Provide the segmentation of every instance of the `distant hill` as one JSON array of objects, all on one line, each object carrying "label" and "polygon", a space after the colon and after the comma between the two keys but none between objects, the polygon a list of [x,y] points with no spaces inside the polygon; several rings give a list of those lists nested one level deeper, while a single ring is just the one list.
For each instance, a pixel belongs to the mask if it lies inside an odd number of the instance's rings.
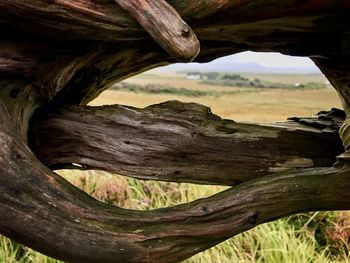
[{"label": "distant hill", "polygon": [[159,72],[186,72],[190,71],[211,72],[225,72],[248,73],[261,73],[290,74],[316,74],[321,73],[317,67],[268,67],[261,65],[257,63],[251,63],[229,62],[212,62],[210,63],[199,63],[179,64],[175,64],[160,68],[155,69],[154,71]]}]

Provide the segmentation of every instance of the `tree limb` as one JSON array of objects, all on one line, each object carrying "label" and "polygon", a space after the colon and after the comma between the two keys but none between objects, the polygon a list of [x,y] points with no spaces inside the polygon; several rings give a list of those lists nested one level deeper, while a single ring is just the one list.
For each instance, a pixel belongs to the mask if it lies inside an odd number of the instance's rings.
[{"label": "tree limb", "polygon": [[242,124],[223,119],[211,113],[210,109],[199,104],[171,101],[141,109],[116,105],[100,107],[70,107],[42,117],[35,126],[32,132],[32,146],[40,160],[54,169],[71,168],[73,163],[79,164],[85,169],[101,169],[143,179],[228,185],[234,185],[258,177],[282,171],[310,167],[324,167],[333,165],[336,156],[344,151],[338,134],[338,130],[344,118],[343,112],[334,110],[328,114],[324,113],[315,118],[294,118],[295,121],[267,125],[251,124]]},{"label": "tree limb", "polygon": [[115,0],[120,6],[134,16],[142,26],[153,38],[161,46],[174,57],[181,62],[188,62],[193,61],[200,51],[200,45],[196,36],[190,27],[182,20],[180,16],[174,8],[164,0],[152,1],[154,0],[136,0],[132,1],[124,0]]},{"label": "tree limb", "polygon": [[[17,47],[15,55],[0,54],[0,72],[21,74],[25,70],[25,77],[44,93],[44,98],[49,101],[59,92],[55,102],[67,100],[67,104],[86,104],[107,88],[113,83],[147,69],[174,61],[148,37],[140,26],[131,16],[112,1],[98,0],[79,0],[74,2],[65,0],[52,1],[46,0],[0,0],[0,29],[2,33],[0,48],[4,50],[9,46]],[[201,41],[201,52],[195,61],[204,62],[221,56],[248,50],[280,52],[291,55],[324,57],[346,54],[349,37],[347,33],[349,27],[347,18],[350,7],[348,2],[343,0],[314,1],[310,0],[297,2],[290,0],[283,1],[269,0],[239,1],[207,1],[201,0],[195,1],[173,0],[169,2],[190,26]],[[45,93],[52,95],[48,99]]]},{"label": "tree limb", "polygon": [[[48,0],[0,0],[0,22],[16,22],[13,26],[53,38],[57,41],[73,39],[92,39],[103,41],[107,39],[111,41],[132,40],[148,37],[133,18],[111,1],[97,0],[78,0],[73,2],[65,0],[52,1]],[[336,0],[317,1],[309,0],[298,2],[291,0],[280,1],[272,0],[261,0],[239,1],[225,0],[215,1],[199,0],[195,1],[177,0],[170,0],[169,2],[189,24],[194,24],[199,29],[201,38],[208,40],[225,41],[229,39],[234,41],[237,37],[241,38],[243,34],[231,35],[236,30],[236,26],[245,24],[250,27],[251,32],[265,34],[266,27],[252,27],[257,21],[271,23],[274,19],[288,18],[284,22],[294,20],[295,25],[297,20],[302,20],[309,16],[315,15],[314,20],[319,20],[321,15],[325,17],[329,15],[338,15],[338,26],[335,30],[341,32],[343,20],[339,21],[339,17],[346,15],[350,7],[348,0]],[[299,23],[299,28],[291,28],[282,23],[280,29],[298,32],[314,30],[318,24],[313,25],[309,23],[303,25]],[[65,39],[57,39],[57,34],[64,34]],[[329,28],[319,27],[319,33]],[[40,16],[40,21],[31,19]],[[269,26],[279,27],[275,23]],[[315,34],[314,38],[323,36]],[[320,47],[314,46],[314,50]],[[294,49],[299,48],[294,45]],[[259,43],[254,44],[258,47]],[[330,16],[326,19],[332,19]],[[319,22],[323,22],[322,18]]]},{"label": "tree limb", "polygon": [[340,96],[346,116],[346,118],[339,132],[345,151],[339,158],[349,160],[350,158],[350,78],[349,71],[350,73],[349,55],[343,56],[324,58],[313,57],[312,59],[329,80]]},{"label": "tree limb", "polygon": [[211,197],[175,207],[143,212],[127,210],[103,204],[76,188],[41,164],[20,139],[8,118],[8,114],[3,111],[0,118],[3,124],[0,128],[0,141],[2,146],[0,150],[0,215],[0,232],[22,243],[50,256],[71,262],[149,262],[166,263],[179,262],[228,238],[263,223],[295,213],[318,210],[333,210],[350,209],[350,178],[349,167],[346,163],[332,168],[306,169],[293,173],[278,173],[272,176],[267,176],[246,182],[226,191]]},{"label": "tree limb", "polygon": [[0,120],[3,124],[0,129],[0,140],[2,145],[0,157],[0,212],[1,216],[0,231],[10,237],[39,251],[57,258],[74,262],[177,262],[208,248],[232,236],[262,223],[282,217],[296,212],[332,209],[350,209],[350,194],[348,190],[350,186],[349,169],[347,165],[330,168],[310,169],[288,174],[281,173],[253,180],[209,198],[171,208],[142,212],[121,209],[98,202],[53,173],[40,163],[20,138],[15,127],[11,123],[7,109],[0,104],[1,111]]}]

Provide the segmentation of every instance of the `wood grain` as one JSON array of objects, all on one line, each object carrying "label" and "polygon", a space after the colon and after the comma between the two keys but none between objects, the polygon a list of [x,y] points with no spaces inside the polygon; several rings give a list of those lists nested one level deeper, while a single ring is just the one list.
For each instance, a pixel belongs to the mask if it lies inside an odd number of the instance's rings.
[{"label": "wood grain", "polygon": [[[118,1],[120,6],[111,0],[0,0],[0,233],[50,256],[71,262],[179,262],[228,238],[260,224],[298,212],[350,209],[349,146],[349,119],[346,119],[341,130],[342,141],[347,151],[332,165],[337,154],[342,151],[337,131],[345,116],[326,112],[313,118],[295,118],[288,123],[269,125],[238,124],[215,116],[204,106],[171,102],[142,109],[119,106],[92,108],[82,107],[114,83],[154,67],[174,63],[177,59],[189,61],[198,53],[197,36],[202,45],[196,61],[205,62],[226,55],[244,51],[271,51],[312,58],[333,84],[343,100],[345,112],[349,115],[350,82],[349,73],[349,0],[308,0],[304,1],[250,0],[237,1],[225,0]],[[144,212],[125,210],[98,202],[52,172],[38,157],[49,166],[65,167],[74,162],[93,168],[105,169],[140,178],[235,185],[232,189],[208,198],[179,206]],[[194,30],[187,30],[183,20]]]},{"label": "wood grain", "polygon": [[181,62],[189,62],[193,61],[200,51],[200,45],[198,40],[192,29],[182,19],[175,9],[164,0],[136,0],[132,1],[124,0],[115,0],[122,8],[126,10],[134,17],[135,17],[142,26],[153,38],[161,46],[171,55]]},{"label": "wood grain", "polygon": [[294,171],[301,168],[322,167],[332,166],[336,159],[344,150],[338,134],[339,129],[345,117],[343,112],[334,110],[311,118],[296,118],[292,121],[267,125],[236,123],[230,120],[225,120],[211,113],[210,109],[199,104],[171,101],[141,109],[116,105],[101,107],[69,107],[46,115],[36,123],[33,129],[32,147],[40,160],[51,168],[57,169],[72,168],[72,163],[79,164],[85,169],[101,169],[142,179],[147,179],[208,184],[235,185],[245,181],[283,171]]},{"label": "wood grain", "polygon": [[221,242],[230,237],[263,223],[295,213],[320,210],[334,210],[350,209],[350,176],[348,163],[340,163],[332,168],[321,168],[301,169],[292,173],[278,173],[245,182],[233,188],[211,197],[186,204],[168,208],[142,212],[123,209],[98,202],[63,179],[39,162],[36,157],[23,142],[11,122],[10,116],[1,102],[0,107],[0,120],[3,124],[0,128],[0,141],[2,146],[0,150],[0,215],[0,232],[5,235],[52,257],[71,262],[102,262],[149,263],[154,262],[167,263],[178,262]]}]

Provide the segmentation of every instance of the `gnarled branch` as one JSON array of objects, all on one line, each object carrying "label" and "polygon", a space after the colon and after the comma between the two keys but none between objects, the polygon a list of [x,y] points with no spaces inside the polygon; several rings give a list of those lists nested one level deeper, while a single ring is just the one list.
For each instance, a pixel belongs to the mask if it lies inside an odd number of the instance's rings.
[{"label": "gnarled branch", "polygon": [[295,121],[265,125],[236,123],[229,120],[224,120],[211,113],[210,109],[199,104],[172,101],[140,109],[122,106],[86,107],[70,107],[45,116],[35,125],[32,136],[32,145],[38,157],[47,165],[55,169],[72,167],[72,163],[79,164],[85,168],[106,170],[138,178],[228,185],[234,185],[258,177],[282,171],[310,167],[325,167],[333,165],[336,156],[343,152],[343,148],[338,133],[340,127],[345,116],[343,112],[333,111],[328,115],[324,113],[314,118],[295,118]]},{"label": "gnarled branch", "polygon": [[[21,141],[14,129],[6,129],[0,127],[0,141],[3,146],[0,151],[0,212],[1,216],[0,232],[52,257],[73,262],[164,262],[168,263],[181,261],[234,235],[265,222],[298,212],[335,209],[350,209],[350,179],[349,166],[345,164],[331,168],[307,169],[294,173],[281,173],[252,180],[212,197],[171,208],[141,212],[122,209],[98,202],[43,166]],[[3,111],[0,117],[2,122],[11,128],[7,113]]]},{"label": "gnarled branch", "polygon": [[[0,41],[1,50],[9,46],[15,46],[16,53],[12,56],[0,56],[0,69],[8,74],[9,68],[14,68],[13,72],[20,73],[25,70],[26,77],[44,93],[43,99],[50,101],[59,91],[60,95],[54,101],[62,103],[86,104],[115,82],[149,68],[175,61],[158,48],[158,44],[154,43],[128,13],[124,11],[114,1],[92,0],[67,1],[63,0],[56,1],[40,0],[32,1],[0,0],[0,27],[4,44]],[[350,7],[346,0],[316,2],[311,0],[298,2],[290,0],[283,1],[269,0],[239,1],[209,1],[199,0],[195,1],[173,0],[169,2],[192,28],[200,40],[202,48],[197,61],[207,61],[225,55],[247,50],[264,51],[276,51],[291,55],[326,57],[346,54],[346,44],[349,40],[347,32],[349,27],[347,18]],[[32,41],[28,40],[27,35],[32,35]]]}]

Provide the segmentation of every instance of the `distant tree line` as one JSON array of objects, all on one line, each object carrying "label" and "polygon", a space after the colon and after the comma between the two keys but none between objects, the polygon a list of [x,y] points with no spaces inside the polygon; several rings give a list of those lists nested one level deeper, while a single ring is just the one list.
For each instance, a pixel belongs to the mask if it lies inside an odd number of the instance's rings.
[{"label": "distant tree line", "polygon": [[235,73],[229,73],[221,74],[217,72],[210,72],[206,73],[200,72],[191,72],[190,74],[200,74],[202,82],[200,83],[207,84],[223,86],[241,87],[254,88],[284,88],[315,89],[324,88],[326,84],[322,83],[312,82],[304,83],[300,83],[290,84],[274,82],[259,79],[259,78],[250,79]]}]

